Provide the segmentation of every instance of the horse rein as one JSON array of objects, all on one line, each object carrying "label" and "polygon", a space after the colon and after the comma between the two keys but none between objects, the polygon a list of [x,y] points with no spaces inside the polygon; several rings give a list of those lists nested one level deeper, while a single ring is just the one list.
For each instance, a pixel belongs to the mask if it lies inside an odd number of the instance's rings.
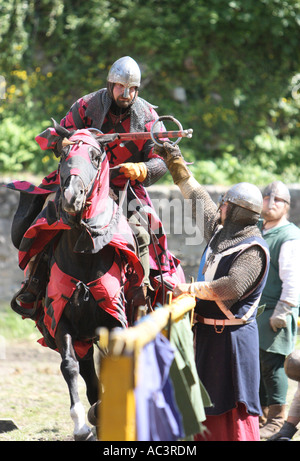
[{"label": "horse rein", "polygon": [[[162,296],[164,300],[165,294],[165,283],[163,277],[163,275],[160,262],[157,251],[156,246],[158,242],[158,240],[150,225],[148,220],[146,221],[144,217],[142,215],[137,209],[136,211],[140,217],[144,222],[144,224],[148,226],[147,227],[149,234],[153,247],[159,270],[160,278],[161,276]],[[141,208],[143,208],[143,205],[141,201],[130,184],[129,186],[132,193],[140,204]],[[129,179],[128,181],[123,192],[123,195],[125,190],[126,190],[129,183]]]}]

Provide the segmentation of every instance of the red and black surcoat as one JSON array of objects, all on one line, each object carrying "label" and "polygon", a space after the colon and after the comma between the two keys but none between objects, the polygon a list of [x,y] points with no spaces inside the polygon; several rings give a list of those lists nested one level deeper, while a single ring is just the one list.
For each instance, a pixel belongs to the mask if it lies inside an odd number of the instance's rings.
[{"label": "red and black surcoat", "polygon": [[[131,181],[131,185],[136,195],[143,205],[150,207],[151,211],[150,221],[152,230],[155,234],[158,242],[154,250],[152,243],[149,248],[150,264],[152,269],[174,274],[178,262],[167,249],[167,240],[160,220],[155,212],[150,198],[144,186],[151,185],[156,181],[167,171],[162,158],[154,152],[154,145],[152,140],[139,140],[129,141],[125,143],[118,139],[106,145],[106,152],[111,168],[126,162],[145,162],[148,172],[146,180],[142,183],[135,181]],[[102,89],[79,99],[74,103],[65,117],[59,123],[70,131],[85,128],[96,128],[106,134],[111,133],[124,133],[141,131],[150,132],[152,126],[159,117],[153,106],[138,96],[127,113],[122,117],[116,117],[110,111],[111,100],[106,89]],[[47,129],[35,138],[42,149],[55,149],[58,138],[54,129]],[[118,197],[118,191],[123,190],[126,182],[124,175],[119,175],[111,179],[111,186]],[[135,198],[131,196],[129,200]],[[160,259],[158,264],[157,257]]]}]

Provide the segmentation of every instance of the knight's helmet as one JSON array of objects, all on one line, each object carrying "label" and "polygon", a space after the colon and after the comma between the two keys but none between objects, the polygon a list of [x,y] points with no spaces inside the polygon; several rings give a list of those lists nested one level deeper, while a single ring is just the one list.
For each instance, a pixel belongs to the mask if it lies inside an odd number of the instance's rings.
[{"label": "knight's helmet", "polygon": [[134,87],[140,88],[141,78],[141,72],[139,67],[135,60],[128,56],[126,56],[119,59],[113,63],[109,71],[107,79],[109,91],[112,91],[113,85],[114,83],[118,83],[122,84],[125,88],[123,95],[126,99],[129,95],[129,88]]},{"label": "knight's helmet", "polygon": [[270,197],[269,200],[269,208],[272,208],[275,198],[283,199],[286,203],[290,204],[290,200],[291,200],[289,189],[287,187],[283,182],[279,181],[274,181],[266,186],[266,187],[263,191],[263,197]]},{"label": "knight's helmet", "polygon": [[258,221],[262,208],[263,200],[262,195],[258,187],[250,183],[242,182],[233,186],[224,194],[219,199],[219,206],[226,202],[232,205],[231,206],[226,219],[230,221],[244,225],[253,224]]},{"label": "knight's helmet", "polygon": [[259,214],[261,213],[263,200],[262,195],[258,187],[252,184],[245,182],[241,182],[231,187],[221,198],[221,204],[227,202],[237,205],[241,207]]}]

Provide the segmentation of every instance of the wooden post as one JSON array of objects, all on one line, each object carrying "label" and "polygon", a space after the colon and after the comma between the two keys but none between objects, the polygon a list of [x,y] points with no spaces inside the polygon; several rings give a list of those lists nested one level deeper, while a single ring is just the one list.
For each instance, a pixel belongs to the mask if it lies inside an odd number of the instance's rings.
[{"label": "wooden post", "polygon": [[191,311],[195,305],[195,297],[190,295],[183,295],[173,300],[169,294],[167,305],[152,312],[143,318],[142,322],[130,328],[113,330],[109,333],[103,329],[99,328],[99,341],[102,348],[108,350],[108,355],[101,359],[100,372],[100,386],[101,392],[99,397],[101,401],[98,418],[99,422],[98,437],[99,441],[136,441],[136,421],[134,392],[138,378],[138,369],[137,362],[140,350],[148,343],[154,339],[160,331],[168,336],[172,323],[181,319],[186,313]]},{"label": "wooden post", "polygon": [[134,354],[127,356],[118,356],[116,357],[108,356],[101,359],[100,380],[102,390],[100,396],[101,402],[99,410],[101,423],[98,430],[98,438],[102,441],[136,441],[135,412],[134,383]]}]

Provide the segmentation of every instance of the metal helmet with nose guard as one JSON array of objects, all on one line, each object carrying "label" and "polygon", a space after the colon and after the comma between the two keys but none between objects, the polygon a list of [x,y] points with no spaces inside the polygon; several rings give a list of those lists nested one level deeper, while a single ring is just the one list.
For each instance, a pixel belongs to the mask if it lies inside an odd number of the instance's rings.
[{"label": "metal helmet with nose guard", "polygon": [[269,195],[269,206],[268,204],[269,209],[271,209],[274,203],[276,197],[277,198],[284,200],[287,204],[290,204],[290,199],[291,201],[289,189],[287,187],[284,183],[278,180],[279,181],[274,181],[266,186],[266,187],[263,191],[263,197],[268,197]]},{"label": "metal helmet with nose guard", "polygon": [[108,84],[108,88],[114,86],[110,84],[118,83],[121,84],[125,87],[123,95],[124,99],[129,97],[129,90],[131,87],[135,87],[139,88],[141,81],[141,72],[139,67],[135,60],[128,56],[126,56],[121,58],[114,62],[109,71],[107,79]]}]

